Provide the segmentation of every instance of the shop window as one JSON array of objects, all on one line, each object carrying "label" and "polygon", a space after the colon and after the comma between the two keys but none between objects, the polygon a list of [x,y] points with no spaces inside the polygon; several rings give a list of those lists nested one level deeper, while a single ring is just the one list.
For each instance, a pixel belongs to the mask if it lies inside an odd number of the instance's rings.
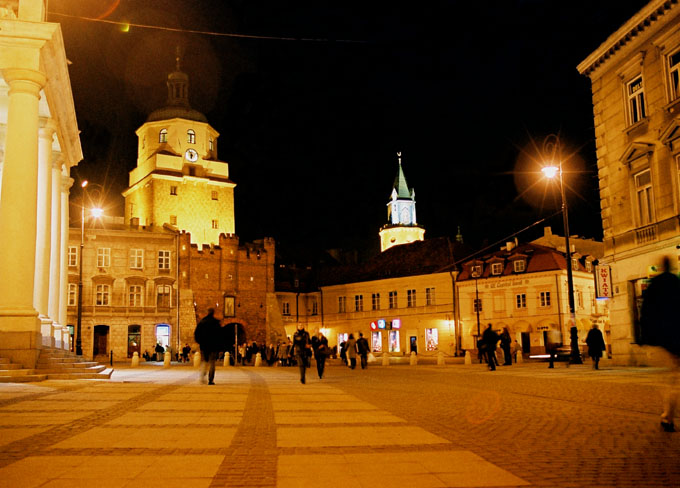
[{"label": "shop window", "polygon": [[160,344],[161,346],[166,347],[169,345],[170,335],[170,324],[158,324],[156,327],[156,342]]},{"label": "shop window", "polygon": [[382,332],[380,331],[373,331],[371,335],[371,343],[372,351],[375,352],[382,352],[383,348],[382,347]]},{"label": "shop window", "polygon": [[388,350],[390,353],[395,352],[400,352],[400,348],[399,331],[397,330],[393,330],[389,331],[389,346]]},{"label": "shop window", "polygon": [[438,348],[438,329],[436,328],[425,329],[426,351],[436,351]]},{"label": "shop window", "polygon": [[338,353],[340,350],[340,345],[348,340],[348,333],[338,333],[337,338]]}]

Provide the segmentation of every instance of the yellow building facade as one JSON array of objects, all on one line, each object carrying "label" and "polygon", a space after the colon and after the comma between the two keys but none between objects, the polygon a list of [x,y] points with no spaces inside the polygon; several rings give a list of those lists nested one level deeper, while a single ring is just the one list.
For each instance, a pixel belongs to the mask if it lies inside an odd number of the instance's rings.
[{"label": "yellow building facade", "polygon": [[600,192],[600,198],[605,250],[599,264],[611,270],[612,293],[610,306],[612,327],[611,338],[613,361],[622,364],[643,364],[647,362],[646,352],[636,344],[639,337],[638,314],[643,291],[664,256],[670,256],[673,270],[678,273],[680,250],[680,5],[676,2],[653,0],[629,20],[578,66],[579,72],[591,79]]}]

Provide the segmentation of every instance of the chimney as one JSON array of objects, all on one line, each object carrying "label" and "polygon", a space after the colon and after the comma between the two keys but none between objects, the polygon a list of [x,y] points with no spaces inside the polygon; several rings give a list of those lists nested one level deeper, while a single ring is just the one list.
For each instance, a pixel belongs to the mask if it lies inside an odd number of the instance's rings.
[{"label": "chimney", "polygon": [[515,242],[509,241],[507,241],[505,247],[506,251],[511,251],[515,246]]},{"label": "chimney", "polygon": [[548,237],[552,236],[552,232],[551,227],[547,226],[549,227],[544,227],[544,237]]}]

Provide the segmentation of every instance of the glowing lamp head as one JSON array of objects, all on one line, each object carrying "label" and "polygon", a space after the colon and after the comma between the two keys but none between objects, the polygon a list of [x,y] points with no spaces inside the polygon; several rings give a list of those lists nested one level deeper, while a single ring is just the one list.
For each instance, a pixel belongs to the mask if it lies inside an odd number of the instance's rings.
[{"label": "glowing lamp head", "polygon": [[90,211],[92,217],[96,218],[100,218],[103,216],[103,212],[104,212],[102,208],[92,208]]},{"label": "glowing lamp head", "polygon": [[546,177],[550,179],[551,179],[555,178],[558,174],[560,169],[556,166],[545,166],[541,170]]},{"label": "glowing lamp head", "polygon": [[84,180],[83,182],[82,180],[81,187],[84,188],[88,185],[88,180]]}]

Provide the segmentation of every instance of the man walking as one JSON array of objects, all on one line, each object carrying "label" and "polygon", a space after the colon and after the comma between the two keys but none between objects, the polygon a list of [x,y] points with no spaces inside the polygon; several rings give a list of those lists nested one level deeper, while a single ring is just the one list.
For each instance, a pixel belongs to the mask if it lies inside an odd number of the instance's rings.
[{"label": "man walking", "polygon": [[367,364],[367,357],[369,353],[369,346],[368,341],[364,338],[362,333],[359,331],[359,337],[356,343],[357,351],[360,356],[361,368],[366,370]]},{"label": "man walking", "polygon": [[305,385],[306,368],[308,367],[309,357],[311,354],[311,340],[308,332],[304,328],[304,324],[298,324],[297,330],[293,337],[292,353],[297,361],[300,372],[300,382]]},{"label": "man walking", "polygon": [[493,324],[489,323],[486,330],[482,333],[482,340],[486,347],[486,352],[488,361],[489,369],[495,372],[497,361],[495,353],[499,339],[499,335],[492,329],[492,325]]},{"label": "man walking", "polygon": [[605,350],[605,345],[602,333],[599,329],[597,324],[593,324],[586,338],[586,343],[588,347],[588,353],[593,361],[593,369],[599,369],[599,361],[603,354],[603,350]]},{"label": "man walking", "polygon": [[200,348],[201,357],[200,374],[200,383],[206,383],[206,369],[208,369],[208,385],[214,385],[215,365],[217,354],[220,349],[219,343],[221,328],[219,320],[214,317],[214,309],[209,307],[207,315],[200,320],[195,330],[194,337]]}]

